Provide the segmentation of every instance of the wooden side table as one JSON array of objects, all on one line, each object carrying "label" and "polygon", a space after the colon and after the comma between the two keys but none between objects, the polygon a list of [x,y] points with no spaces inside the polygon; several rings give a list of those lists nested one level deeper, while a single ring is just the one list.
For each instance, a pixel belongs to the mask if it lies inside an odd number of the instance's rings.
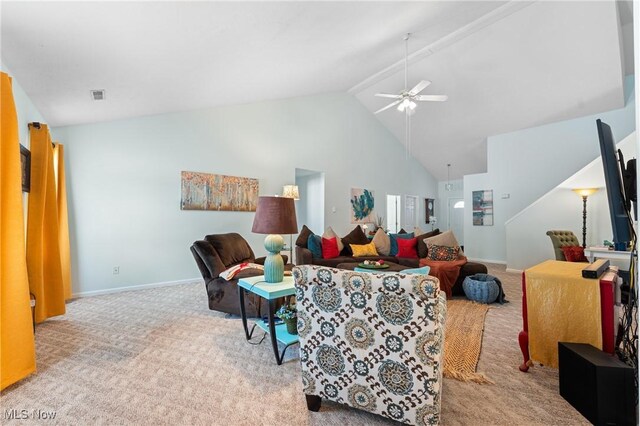
[{"label": "wooden side table", "polygon": [[[257,277],[243,278],[238,281],[241,317],[247,341],[251,339],[256,328],[257,327],[270,335],[272,345],[277,364],[281,365],[287,348],[292,345],[298,342],[298,336],[288,333],[284,323],[274,325],[275,302],[277,299],[295,294],[295,286],[293,276],[285,276],[283,282],[270,284],[265,282],[264,276],[255,276]],[[261,319],[255,322],[251,330],[248,329],[245,305],[245,292],[249,292],[257,295],[267,300],[269,305],[268,316],[268,323]],[[286,346],[281,353],[279,353],[278,346],[278,341]]]}]

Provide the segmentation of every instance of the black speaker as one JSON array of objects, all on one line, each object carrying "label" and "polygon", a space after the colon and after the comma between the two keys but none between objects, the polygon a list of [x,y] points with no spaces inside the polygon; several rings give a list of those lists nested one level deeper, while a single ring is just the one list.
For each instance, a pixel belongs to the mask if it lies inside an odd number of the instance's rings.
[{"label": "black speaker", "polygon": [[593,424],[598,425],[636,425],[636,413],[634,372],[633,368],[622,362],[617,357],[601,351],[588,344],[558,342],[559,368],[559,379],[560,395]]}]

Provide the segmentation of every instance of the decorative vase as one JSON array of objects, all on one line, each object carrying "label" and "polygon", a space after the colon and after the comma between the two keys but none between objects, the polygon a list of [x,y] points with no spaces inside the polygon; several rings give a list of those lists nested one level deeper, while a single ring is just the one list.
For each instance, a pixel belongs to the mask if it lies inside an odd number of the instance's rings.
[{"label": "decorative vase", "polygon": [[291,318],[293,319],[288,319],[284,320],[284,321],[286,325],[287,331],[289,334],[296,335],[298,334],[297,327],[297,318]]}]

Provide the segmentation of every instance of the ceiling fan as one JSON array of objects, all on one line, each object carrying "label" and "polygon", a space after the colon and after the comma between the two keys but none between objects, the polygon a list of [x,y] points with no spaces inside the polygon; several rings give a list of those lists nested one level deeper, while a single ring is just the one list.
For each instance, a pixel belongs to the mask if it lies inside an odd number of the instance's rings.
[{"label": "ceiling fan", "polygon": [[376,93],[375,96],[379,97],[397,99],[374,113],[377,114],[397,105],[397,109],[410,115],[413,114],[418,102],[425,101],[436,101],[440,102],[448,100],[448,96],[444,95],[420,95],[419,93],[431,84],[431,82],[427,80],[422,80],[410,90],[408,90],[408,41],[411,34],[408,32],[404,38],[405,42],[405,89],[398,94]]}]

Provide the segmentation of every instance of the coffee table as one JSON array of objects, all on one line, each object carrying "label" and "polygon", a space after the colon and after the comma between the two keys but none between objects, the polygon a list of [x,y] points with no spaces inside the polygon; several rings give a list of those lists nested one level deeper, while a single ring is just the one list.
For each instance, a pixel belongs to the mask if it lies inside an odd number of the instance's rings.
[{"label": "coffee table", "polygon": [[[384,262],[389,265],[389,268],[383,269],[370,269],[366,272],[376,273],[391,272],[398,272],[402,271],[406,269],[410,269],[410,267],[391,262]],[[359,267],[360,262],[347,262],[345,263],[341,263],[336,266],[338,269],[353,270]]]},{"label": "coffee table", "polygon": [[[257,327],[270,335],[272,345],[277,364],[281,365],[287,348],[292,345],[298,342],[298,336],[288,333],[284,323],[278,324],[274,324],[275,302],[277,299],[295,294],[295,286],[293,276],[285,276],[281,283],[265,283],[265,276],[254,276],[256,277],[243,278],[238,281],[238,288],[240,303],[241,317],[247,341],[251,339],[256,328]],[[268,323],[260,319],[255,322],[251,330],[248,329],[244,297],[246,291],[257,295],[267,300],[269,305],[268,318]],[[280,355],[278,348],[278,342],[286,345]]]}]

